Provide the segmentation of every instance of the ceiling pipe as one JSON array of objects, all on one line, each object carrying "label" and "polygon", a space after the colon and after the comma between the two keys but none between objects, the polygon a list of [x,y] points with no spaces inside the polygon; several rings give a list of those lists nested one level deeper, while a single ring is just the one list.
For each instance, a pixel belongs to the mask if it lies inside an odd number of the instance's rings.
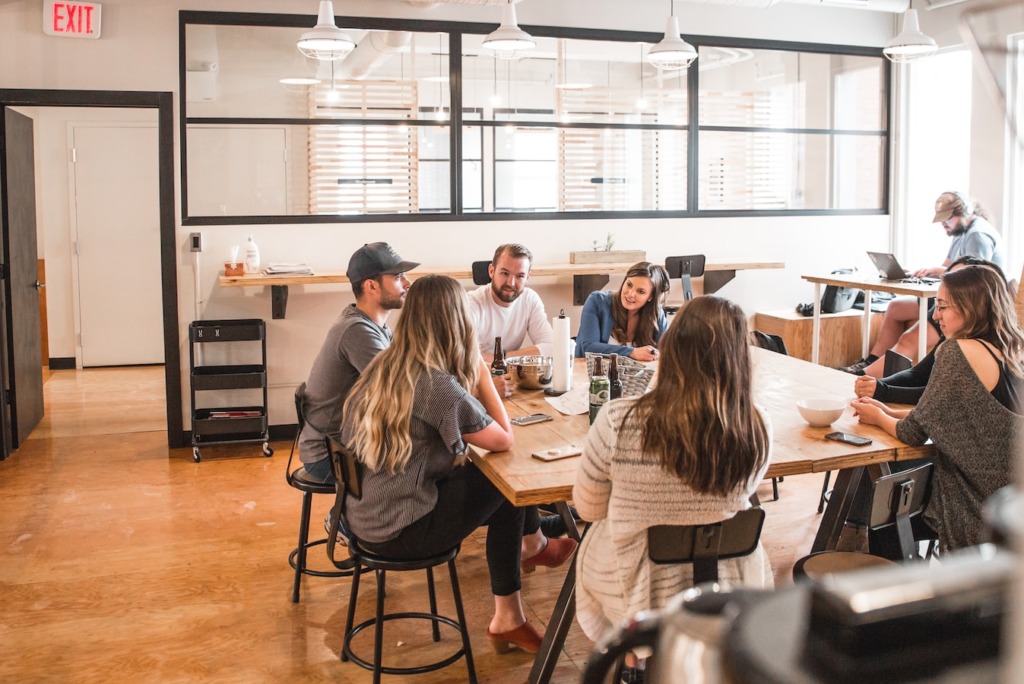
[{"label": "ceiling pipe", "polygon": [[406,31],[370,31],[357,46],[336,69],[336,78],[344,80],[361,80],[365,78],[375,69],[386,61],[394,54],[403,50],[411,42],[411,34]]}]

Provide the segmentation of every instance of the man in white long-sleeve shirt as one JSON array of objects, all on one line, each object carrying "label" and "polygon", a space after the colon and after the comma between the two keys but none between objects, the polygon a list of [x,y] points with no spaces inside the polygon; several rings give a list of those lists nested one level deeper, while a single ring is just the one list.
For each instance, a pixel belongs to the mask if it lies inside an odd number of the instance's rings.
[{"label": "man in white long-sleeve shirt", "polygon": [[[492,360],[495,338],[500,336],[507,356],[537,355],[550,356],[553,350],[553,332],[542,301],[535,291],[527,287],[533,258],[529,249],[522,245],[512,243],[498,246],[488,269],[491,281],[468,294],[471,315],[475,324],[481,351],[487,361]],[[499,394],[508,395],[510,378],[505,377],[505,392],[499,387]]]},{"label": "man in white long-sleeve shirt", "polygon": [[[469,311],[476,328],[481,352],[488,362],[493,360],[495,338],[500,336],[507,357],[530,355],[552,356],[553,350],[553,331],[542,301],[535,291],[526,287],[530,274],[533,258],[531,251],[522,244],[511,243],[501,245],[497,248],[488,270],[491,282],[468,293]],[[549,539],[566,534],[566,526],[559,515],[546,515],[539,518],[540,528]],[[510,396],[513,388],[511,375],[492,377],[499,396],[506,398]],[[550,511],[554,504],[547,504],[541,507]]]}]

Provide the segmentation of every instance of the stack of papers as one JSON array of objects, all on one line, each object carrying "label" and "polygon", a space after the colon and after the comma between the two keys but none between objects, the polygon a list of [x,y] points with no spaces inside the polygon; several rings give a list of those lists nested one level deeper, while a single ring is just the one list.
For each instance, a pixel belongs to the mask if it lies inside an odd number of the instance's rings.
[{"label": "stack of papers", "polygon": [[282,274],[299,275],[312,275],[313,271],[306,263],[301,263],[271,262],[263,272],[266,275],[278,275]]}]

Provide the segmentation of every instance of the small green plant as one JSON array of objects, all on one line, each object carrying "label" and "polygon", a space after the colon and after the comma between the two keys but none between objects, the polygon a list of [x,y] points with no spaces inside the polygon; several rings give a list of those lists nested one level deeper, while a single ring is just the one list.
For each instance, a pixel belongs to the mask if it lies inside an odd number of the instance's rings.
[{"label": "small green plant", "polygon": [[593,251],[604,251],[608,252],[612,250],[614,246],[614,234],[610,232],[606,236],[603,249],[599,248],[599,240],[593,240]]}]

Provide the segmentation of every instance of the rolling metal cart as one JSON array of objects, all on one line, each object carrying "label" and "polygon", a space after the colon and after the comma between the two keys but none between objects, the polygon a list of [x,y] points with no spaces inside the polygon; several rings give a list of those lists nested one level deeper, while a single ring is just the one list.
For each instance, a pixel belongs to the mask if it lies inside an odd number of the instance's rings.
[{"label": "rolling metal cart", "polygon": [[[194,320],[189,327],[190,380],[192,415],[192,440],[194,461],[201,462],[200,447],[206,445],[251,442],[263,442],[262,452],[268,457],[274,453],[269,443],[268,418],[266,327],[262,319],[238,319],[234,320]],[[261,351],[260,364],[197,364],[197,349],[200,345],[218,343],[244,343],[259,342]],[[233,392],[239,390],[262,391],[261,405],[236,405],[200,407],[199,392]],[[250,350],[249,356],[255,359],[255,350]]]}]

